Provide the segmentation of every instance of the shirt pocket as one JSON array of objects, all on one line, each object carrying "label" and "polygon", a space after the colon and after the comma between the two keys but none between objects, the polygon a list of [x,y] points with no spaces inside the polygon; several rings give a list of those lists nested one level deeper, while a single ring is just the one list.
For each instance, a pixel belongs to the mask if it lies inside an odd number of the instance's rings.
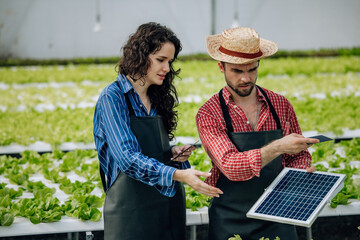
[{"label": "shirt pocket", "polygon": [[291,134],[290,133],[290,122],[287,121],[285,124],[284,131],[284,136]]}]

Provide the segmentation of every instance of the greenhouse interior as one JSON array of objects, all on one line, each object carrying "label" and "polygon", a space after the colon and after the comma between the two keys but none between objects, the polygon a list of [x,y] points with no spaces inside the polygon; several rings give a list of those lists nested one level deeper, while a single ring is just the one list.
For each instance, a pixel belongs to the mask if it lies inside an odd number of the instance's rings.
[{"label": "greenhouse interior", "polygon": [[[256,84],[285,97],[291,104],[304,137],[326,136],[326,141],[310,145],[308,149],[315,172],[327,176],[341,176],[337,188],[330,191],[316,209],[311,222],[306,224],[294,224],[299,240],[360,240],[360,14],[360,2],[356,0],[287,1],[283,0],[253,1],[236,0],[164,1],[157,0],[151,1],[82,0],[78,1],[12,0],[0,0],[0,230],[0,239],[15,240],[36,239],[65,240],[89,240],[104,239],[104,206],[106,197],[101,178],[99,157],[94,137],[94,125],[95,107],[103,90],[118,78],[117,66],[123,58],[123,45],[142,23],[155,22],[170,28],[181,41],[182,48],[177,59],[172,63],[175,70],[181,70],[173,82],[177,92],[177,125],[169,145],[176,146],[196,143],[191,155],[187,159],[192,169],[208,173],[212,168],[213,162],[202,144],[197,127],[196,116],[200,108],[226,85],[223,74],[219,69],[218,61],[209,56],[205,37],[241,27],[254,28],[260,37],[277,43],[278,51],[273,55],[260,60]],[[213,198],[200,193],[184,182],[186,207],[186,240],[208,240],[209,222],[209,207]],[[241,232],[235,232],[227,240],[241,240]],[[266,235],[261,240],[274,240]]]}]

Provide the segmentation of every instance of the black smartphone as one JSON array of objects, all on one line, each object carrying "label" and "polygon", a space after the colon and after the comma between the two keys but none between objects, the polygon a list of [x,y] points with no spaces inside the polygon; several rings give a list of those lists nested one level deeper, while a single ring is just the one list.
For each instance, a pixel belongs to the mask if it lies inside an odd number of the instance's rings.
[{"label": "black smartphone", "polygon": [[197,140],[196,142],[192,144],[187,148],[171,159],[173,160],[177,158],[187,151],[189,149],[197,144],[200,140]]},{"label": "black smartphone", "polygon": [[[317,136],[308,137],[311,138],[315,138],[320,140],[320,142],[330,141],[334,139],[327,137],[323,135],[315,135]],[[308,143],[308,145],[313,145],[310,143]]]}]

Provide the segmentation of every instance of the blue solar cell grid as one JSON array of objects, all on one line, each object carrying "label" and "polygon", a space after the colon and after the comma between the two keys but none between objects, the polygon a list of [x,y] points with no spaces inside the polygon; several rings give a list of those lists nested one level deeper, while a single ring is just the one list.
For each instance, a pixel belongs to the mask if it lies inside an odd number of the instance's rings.
[{"label": "blue solar cell grid", "polygon": [[311,173],[289,170],[287,174],[282,178],[274,189],[255,210],[255,213],[263,214],[280,217],[288,218],[301,221],[307,221],[311,215],[334,185],[339,178],[339,176]]}]

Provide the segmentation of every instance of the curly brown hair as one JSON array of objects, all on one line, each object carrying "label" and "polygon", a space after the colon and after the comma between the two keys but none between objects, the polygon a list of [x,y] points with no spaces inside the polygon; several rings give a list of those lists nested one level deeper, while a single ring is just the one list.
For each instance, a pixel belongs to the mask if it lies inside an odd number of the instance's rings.
[{"label": "curly brown hair", "polygon": [[161,115],[170,140],[174,139],[174,131],[177,125],[177,113],[174,109],[178,104],[178,99],[176,90],[173,84],[174,78],[179,75],[181,69],[175,70],[173,66],[173,63],[182,49],[181,42],[173,32],[173,31],[166,27],[154,22],[150,22],[145,24],[140,25],[135,33],[130,36],[127,42],[123,47],[123,56],[117,66],[117,72],[125,75],[129,75],[135,82],[146,76],[148,68],[152,65],[148,55],[155,53],[160,50],[163,44],[169,42],[174,44],[175,50],[174,60],[169,65],[170,70],[166,75],[162,85],[151,85],[148,90],[147,93],[153,106],[157,109],[159,115]]}]

